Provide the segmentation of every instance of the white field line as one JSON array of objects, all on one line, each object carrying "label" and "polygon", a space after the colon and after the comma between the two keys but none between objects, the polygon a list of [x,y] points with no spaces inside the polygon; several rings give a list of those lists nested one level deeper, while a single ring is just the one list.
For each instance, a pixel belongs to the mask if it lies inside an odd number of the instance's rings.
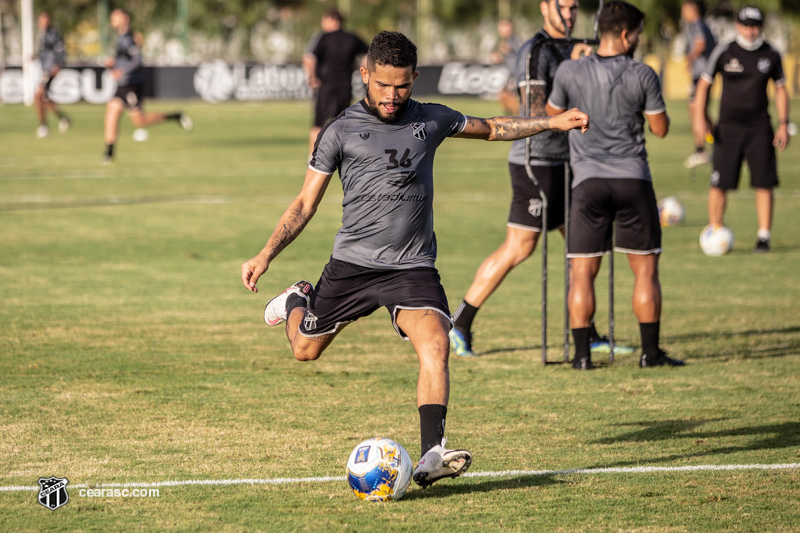
[{"label": "white field line", "polygon": [[[569,475],[635,474],[666,472],[721,471],[752,470],[787,470],[800,469],[800,463],[789,463],[787,464],[745,464],[723,465],[701,465],[670,467],[643,467],[575,469],[559,470],[514,470],[494,472],[474,472],[466,473],[463,477],[477,478],[488,477],[515,477]],[[345,476],[329,476],[325,477],[291,478],[210,480],[165,481],[149,483],[143,482],[92,484],[73,484],[69,488],[153,488],[187,486],[194,485],[217,486],[240,485],[270,485],[312,483],[321,483],[335,481],[345,481]],[[0,492],[10,492],[33,491],[39,490],[39,486],[0,486]]]}]

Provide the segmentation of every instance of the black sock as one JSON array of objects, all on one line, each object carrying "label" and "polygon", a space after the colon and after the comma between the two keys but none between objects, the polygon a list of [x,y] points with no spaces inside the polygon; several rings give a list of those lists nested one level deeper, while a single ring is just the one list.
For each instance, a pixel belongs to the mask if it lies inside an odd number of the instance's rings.
[{"label": "black sock", "polygon": [[602,338],[596,329],[595,324],[593,318],[590,323],[589,329],[590,331],[590,343],[593,342],[598,341]]},{"label": "black sock", "polygon": [[586,327],[584,328],[572,328],[572,332],[575,345],[575,359],[590,359],[590,337],[591,327]]},{"label": "black sock", "polygon": [[113,157],[114,148],[114,144],[107,144],[106,147],[106,156],[111,157]]},{"label": "black sock", "polygon": [[285,306],[287,319],[291,313],[294,308],[301,307],[307,307],[307,302],[305,298],[297,294],[292,294],[287,297]]},{"label": "black sock", "polygon": [[659,345],[660,322],[655,322],[651,323],[639,323],[642,346],[643,353],[651,357],[657,357]]},{"label": "black sock", "polygon": [[473,320],[479,308],[469,304],[465,301],[462,302],[454,314],[454,326],[464,333],[469,333],[471,330]]},{"label": "black sock", "polygon": [[440,445],[444,436],[447,407],[439,404],[425,404],[418,408],[420,416],[421,452],[420,457],[436,445]]},{"label": "black sock", "polygon": [[182,115],[181,113],[170,113],[172,114],[168,114],[165,116],[166,120],[180,120]]}]

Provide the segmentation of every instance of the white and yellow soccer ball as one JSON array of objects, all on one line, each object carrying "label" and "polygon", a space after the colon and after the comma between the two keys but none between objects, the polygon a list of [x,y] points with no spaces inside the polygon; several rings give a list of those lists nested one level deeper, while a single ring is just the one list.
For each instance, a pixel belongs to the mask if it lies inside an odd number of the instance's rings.
[{"label": "white and yellow soccer ball", "polygon": [[385,438],[373,438],[364,441],[357,445],[350,455],[347,464],[347,480],[349,485],[359,498],[369,501],[379,501],[398,500],[403,497],[409,485],[413,471],[413,465],[409,455],[402,445],[392,440]]},{"label": "white and yellow soccer ball", "polygon": [[667,227],[679,225],[683,222],[685,215],[685,210],[683,205],[677,197],[670,196],[663,199],[658,202],[658,209],[660,224],[663,227]]},{"label": "white and yellow soccer ball", "polygon": [[733,249],[734,243],[734,237],[732,231],[728,228],[724,226],[716,226],[708,225],[701,232],[699,241],[701,248],[706,255],[711,256],[719,256],[728,253]]}]

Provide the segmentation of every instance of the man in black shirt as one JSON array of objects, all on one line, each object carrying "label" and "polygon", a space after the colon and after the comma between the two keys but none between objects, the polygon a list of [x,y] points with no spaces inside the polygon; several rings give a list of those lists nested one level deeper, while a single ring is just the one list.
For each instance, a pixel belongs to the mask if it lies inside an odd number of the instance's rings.
[{"label": "man in black shirt", "polygon": [[[329,9],[323,16],[321,25],[324,32],[304,56],[303,63],[309,86],[315,90],[314,120],[309,136],[309,154],[313,151],[314,145],[321,128],[330,120],[336,117],[350,105],[352,92],[352,76],[358,65],[356,61],[359,56],[365,56],[368,50],[368,45],[356,35],[342,30],[343,17],[337,9]],[[364,60],[360,66],[365,66]]]},{"label": "man in black shirt", "polygon": [[[774,146],[782,151],[788,146],[789,101],[780,53],[762,39],[763,15],[758,8],[745,6],[739,11],[735,25],[738,33],[735,41],[715,49],[698,84],[693,124],[696,136],[708,121],[707,106],[709,89],[715,76],[719,73],[723,83],[718,122],[714,135],[715,139],[711,185],[708,202],[709,225],[722,227],[728,192],[737,188],[743,158],[747,161],[751,176],[751,186],[756,189],[756,208],[759,228],[755,252],[761,253],[770,251],[771,227],[774,201],[773,190],[778,184]],[[767,85],[770,79],[774,80],[776,105],[779,121],[778,129],[773,132],[768,111]]]}]

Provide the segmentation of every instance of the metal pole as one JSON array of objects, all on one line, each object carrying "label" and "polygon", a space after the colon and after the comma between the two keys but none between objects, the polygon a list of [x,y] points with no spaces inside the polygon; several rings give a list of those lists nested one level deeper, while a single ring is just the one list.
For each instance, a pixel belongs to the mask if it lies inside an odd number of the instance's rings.
[{"label": "metal pole", "polygon": [[570,341],[570,325],[569,306],[570,266],[568,255],[570,214],[571,175],[570,171],[569,160],[565,164],[564,174],[565,178],[564,191],[564,290],[564,329],[563,333],[564,345],[564,363],[569,363]]},{"label": "metal pole", "polygon": [[614,362],[614,328],[615,324],[614,317],[614,238],[612,234],[611,251],[609,255],[609,337],[609,344],[610,346],[609,359],[610,364]]},{"label": "metal pole", "polygon": [[100,58],[107,56],[109,36],[108,27],[109,20],[108,0],[98,0],[98,31],[99,45],[98,49]]},{"label": "metal pole", "polygon": [[[541,332],[542,342],[542,364],[547,364],[547,210],[548,204],[546,195],[540,186],[534,175],[530,161],[531,155],[531,140],[528,136],[525,141],[525,165],[526,173],[538,190],[542,203],[542,274],[541,278],[542,294],[541,306],[542,322],[542,328]],[[524,116],[530,116],[531,112],[530,105],[531,76],[530,69],[530,62],[534,47],[531,47],[526,56],[526,68],[523,104],[523,112]]]},{"label": "metal pole", "polygon": [[189,35],[188,30],[189,24],[190,0],[178,0],[178,21],[180,36],[180,40],[183,48],[184,56],[184,63],[188,62],[190,52]]},{"label": "metal pole", "polygon": [[31,106],[34,102],[35,82],[33,69],[34,37],[33,0],[21,0],[20,4],[21,26],[21,42],[23,81],[23,101],[26,106]]}]

